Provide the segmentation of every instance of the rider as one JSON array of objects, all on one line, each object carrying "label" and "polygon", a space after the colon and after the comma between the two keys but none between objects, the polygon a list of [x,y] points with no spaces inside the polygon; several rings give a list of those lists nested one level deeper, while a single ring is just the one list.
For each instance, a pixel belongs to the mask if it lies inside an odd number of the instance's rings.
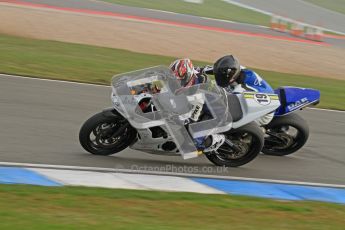
[{"label": "rider", "polygon": [[[197,71],[194,67],[191,60],[187,58],[183,59],[178,59],[173,62],[170,67],[174,75],[180,83],[181,87],[185,88],[193,86],[193,85],[205,83],[207,80],[207,76],[201,72]],[[224,142],[224,135],[214,134],[207,137],[194,138],[196,145],[199,150],[203,150],[204,152],[208,152],[213,150]],[[191,122],[196,122],[202,120],[206,118],[208,114],[208,110],[204,101],[202,100],[192,102],[193,110],[191,118]]]},{"label": "rider", "polygon": [[183,59],[178,59],[171,63],[170,68],[173,72],[176,78],[180,81],[181,87],[189,87],[198,84],[205,83],[207,80],[205,76],[205,75],[200,74],[194,67],[191,60],[187,58]]},{"label": "rider", "polygon": [[[224,87],[228,91],[234,93],[239,93],[245,91],[251,91],[265,93],[274,93],[274,91],[268,83],[255,72],[240,65],[239,61],[235,56],[231,55],[227,55],[217,60],[213,66],[213,73],[215,76],[216,81],[219,86]],[[268,114],[257,120],[257,123],[262,126],[268,124],[273,118],[274,112]]]}]

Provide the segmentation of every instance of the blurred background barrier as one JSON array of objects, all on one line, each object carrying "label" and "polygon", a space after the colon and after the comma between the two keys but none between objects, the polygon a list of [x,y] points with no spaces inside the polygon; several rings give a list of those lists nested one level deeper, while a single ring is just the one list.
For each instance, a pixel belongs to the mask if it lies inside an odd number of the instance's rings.
[{"label": "blurred background barrier", "polygon": [[291,25],[290,32],[291,35],[295,36],[300,37],[304,35],[304,25],[301,23],[297,22],[293,22]]},{"label": "blurred background barrier", "polygon": [[271,16],[270,27],[271,29],[277,31],[290,34],[293,36],[304,38],[310,40],[319,42],[323,42],[324,40],[324,36],[323,29],[320,27],[307,24],[284,17],[272,14],[274,15]]},{"label": "blurred background barrier", "polygon": [[287,30],[288,20],[287,22],[286,18],[276,15],[272,15],[271,20],[270,26],[271,24],[271,29],[281,32],[286,32]]},{"label": "blurred background barrier", "polygon": [[280,18],[276,15],[272,15],[271,19],[270,28],[274,30],[278,30],[280,21]]},{"label": "blurred background barrier", "polygon": [[324,40],[324,36],[323,32],[320,28],[316,27],[307,27],[306,33],[305,34],[305,38],[316,41],[318,41],[322,42]]}]

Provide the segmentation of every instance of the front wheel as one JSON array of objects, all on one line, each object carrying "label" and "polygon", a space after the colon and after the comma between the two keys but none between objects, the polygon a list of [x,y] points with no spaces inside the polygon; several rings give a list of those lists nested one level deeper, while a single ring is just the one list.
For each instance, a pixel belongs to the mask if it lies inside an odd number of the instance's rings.
[{"label": "front wheel", "polygon": [[98,155],[110,155],[121,151],[128,147],[136,137],[136,132],[130,125],[127,120],[118,115],[111,116],[107,116],[101,112],[93,116],[86,121],[81,128],[79,134],[79,139],[80,143],[85,150],[93,154]]},{"label": "front wheel", "polygon": [[235,167],[241,166],[253,160],[260,152],[264,144],[264,134],[260,127],[254,122],[248,124],[237,129],[231,130],[223,134],[228,141],[227,141],[215,151],[206,154],[207,158],[213,163],[218,166]]},{"label": "front wheel", "polygon": [[306,122],[302,117],[295,113],[292,113],[287,115],[275,118],[265,127],[266,129],[265,145],[264,146],[262,152],[268,155],[282,156],[286,155],[291,154],[302,148],[308,139],[309,135],[309,130],[308,126]]}]

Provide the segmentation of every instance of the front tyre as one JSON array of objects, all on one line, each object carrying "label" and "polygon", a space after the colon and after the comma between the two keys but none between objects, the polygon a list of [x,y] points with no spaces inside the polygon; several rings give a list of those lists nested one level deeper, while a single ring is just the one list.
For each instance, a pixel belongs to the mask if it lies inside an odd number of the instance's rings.
[{"label": "front tyre", "polygon": [[304,146],[308,139],[309,135],[309,128],[306,121],[299,115],[295,113],[292,113],[287,115],[279,117],[274,118],[266,127],[266,131],[265,144],[263,148],[262,152],[268,155],[281,156],[291,154],[297,151]]},{"label": "front tyre", "polygon": [[115,114],[112,116],[105,116],[103,112],[96,114],[87,120],[82,126],[79,133],[79,139],[80,143],[85,150],[93,154],[98,155],[110,155],[121,151],[128,147],[136,137],[136,131],[129,125],[128,121],[124,119],[120,116]]},{"label": "front tyre", "polygon": [[213,163],[218,166],[235,167],[241,166],[253,160],[260,152],[264,144],[264,134],[260,127],[254,122],[248,124],[237,129],[231,130],[225,133],[223,133],[228,140],[234,145],[232,147],[226,142],[215,151],[208,153],[206,153],[206,157]]}]

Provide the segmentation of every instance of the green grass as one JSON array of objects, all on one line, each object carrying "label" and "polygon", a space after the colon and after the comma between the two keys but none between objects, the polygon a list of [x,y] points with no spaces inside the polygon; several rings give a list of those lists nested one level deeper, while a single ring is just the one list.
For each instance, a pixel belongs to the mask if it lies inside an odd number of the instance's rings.
[{"label": "green grass", "polygon": [[49,78],[103,84],[109,84],[111,77],[116,74],[155,65],[172,62],[174,58],[134,53],[129,51],[91,46],[58,42],[29,39],[2,35],[0,33],[0,72]]},{"label": "green grass", "polygon": [[343,229],[345,225],[345,205],[316,202],[298,202],[278,201],[248,197],[224,195],[210,195],[187,193],[176,193],[96,188],[76,187],[45,187],[22,185],[0,185],[0,229],[20,230],[25,229],[43,230],[50,229],[96,229],[100,230],[107,229],[198,229],[252,229],[279,230],[288,229],[300,230],[313,229]]},{"label": "green grass", "polygon": [[153,9],[161,10],[179,13],[212,18],[242,22],[251,24],[264,25],[268,26],[270,21],[269,16],[247,9],[238,6],[223,2],[222,0],[204,0],[204,4],[198,4],[185,2],[181,0],[144,0],[146,1],[138,0],[102,0],[104,1],[124,5]]},{"label": "green grass", "polygon": [[[156,65],[167,65],[176,58],[155,55],[151,55],[131,52],[123,50],[59,42],[38,40],[16,37],[4,35],[0,35],[0,72],[5,73],[55,79],[69,80],[74,81],[102,84],[109,84],[111,77],[115,74],[131,71]],[[275,87],[285,85],[289,85],[315,88],[321,90],[322,98],[319,107],[345,110],[345,81],[289,74],[280,73],[268,71],[258,70],[256,71]],[[201,62],[195,62],[195,64],[205,64]]]},{"label": "green grass", "polygon": [[340,13],[345,14],[345,0],[303,0],[306,1],[324,8],[335,11]]}]

